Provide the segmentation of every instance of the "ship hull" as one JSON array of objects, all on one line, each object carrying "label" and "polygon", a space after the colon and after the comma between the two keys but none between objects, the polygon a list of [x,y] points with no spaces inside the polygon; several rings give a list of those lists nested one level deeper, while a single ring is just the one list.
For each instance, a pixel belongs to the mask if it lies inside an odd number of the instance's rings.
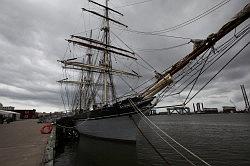
[{"label": "ship hull", "polygon": [[112,140],[127,142],[136,142],[137,129],[141,116],[131,103],[129,103],[133,101],[138,109],[144,114],[148,112],[152,106],[151,105],[153,98],[149,98],[143,100],[139,98],[134,98],[130,99],[127,99],[116,103],[110,106],[97,109],[90,111],[86,111],[83,113],[75,115],[76,124],[76,128],[81,134],[97,138]]},{"label": "ship hull", "polygon": [[137,129],[136,125],[137,126],[139,122],[139,115],[137,114],[130,115],[132,114],[128,115],[124,115],[113,117],[108,117],[95,119],[83,120],[85,119],[80,120],[80,119],[77,121],[76,126],[77,130],[82,134],[88,136],[102,139],[111,140],[117,141],[130,142],[132,143],[136,141]]}]

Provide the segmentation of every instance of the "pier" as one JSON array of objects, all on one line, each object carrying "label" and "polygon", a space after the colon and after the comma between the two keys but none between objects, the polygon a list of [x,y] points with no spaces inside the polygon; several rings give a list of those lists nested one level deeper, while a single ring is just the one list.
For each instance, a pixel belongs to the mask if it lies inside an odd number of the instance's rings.
[{"label": "pier", "polygon": [[158,113],[162,115],[166,114],[164,115],[178,114],[182,115],[187,114],[189,115],[190,113],[190,109],[189,107],[179,106],[163,106],[161,107],[154,107],[157,109],[166,109],[166,111]]},{"label": "pier", "polygon": [[8,124],[0,124],[0,166],[36,166],[41,165],[42,160],[45,149],[49,135],[40,133],[40,129],[42,126],[42,124],[38,124],[36,119],[32,119],[28,120],[24,120],[12,122]]}]

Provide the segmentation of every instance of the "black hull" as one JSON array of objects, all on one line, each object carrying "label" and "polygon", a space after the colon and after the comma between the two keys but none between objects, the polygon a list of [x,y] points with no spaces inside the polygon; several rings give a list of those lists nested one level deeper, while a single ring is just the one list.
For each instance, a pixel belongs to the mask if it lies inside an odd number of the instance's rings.
[{"label": "black hull", "polygon": [[[78,114],[74,115],[74,119],[77,120],[87,119],[90,120],[95,120],[99,119],[116,117],[120,116],[137,114],[138,112],[134,108],[129,101],[129,99],[128,99],[121,101],[114,104],[110,106],[104,106],[91,111],[80,111]],[[152,103],[153,98],[145,99],[141,99],[136,97],[131,99],[137,106],[140,110],[141,109],[145,114],[147,110],[152,107],[151,101]]]},{"label": "black hull", "polygon": [[[82,134],[91,137],[100,139],[116,141],[123,142],[130,142],[135,143],[136,139],[137,131],[137,126],[141,118],[138,112],[132,107],[128,99],[127,102],[123,101],[115,104],[109,107],[104,107],[89,112],[85,112],[79,115],[75,115],[76,125],[76,129]],[[152,99],[142,100],[133,101],[142,112],[145,113],[149,110],[151,105]]]}]

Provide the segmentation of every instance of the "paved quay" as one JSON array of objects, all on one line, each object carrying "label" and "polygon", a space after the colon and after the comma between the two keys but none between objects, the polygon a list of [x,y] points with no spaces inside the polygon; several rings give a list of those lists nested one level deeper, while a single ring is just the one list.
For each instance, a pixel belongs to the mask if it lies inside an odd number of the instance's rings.
[{"label": "paved quay", "polygon": [[43,154],[47,141],[49,135],[39,133],[42,126],[42,124],[37,124],[37,120],[32,119],[30,120],[24,120],[12,122],[8,124],[0,124],[0,165],[3,166],[39,166],[41,163]]}]

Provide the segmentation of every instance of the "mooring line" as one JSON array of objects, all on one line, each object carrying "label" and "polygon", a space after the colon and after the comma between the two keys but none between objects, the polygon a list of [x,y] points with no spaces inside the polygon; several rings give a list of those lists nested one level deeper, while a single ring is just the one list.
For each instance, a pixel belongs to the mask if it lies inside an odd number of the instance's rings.
[{"label": "mooring line", "polygon": [[[169,138],[175,143],[185,150],[193,156],[198,159],[206,165],[208,166],[212,166],[211,165],[202,159],[197,155],[195,154],[185,147],[178,142],[166,133],[155,124],[141,112],[141,111],[134,103],[130,98],[129,100],[131,104],[134,108],[134,109],[138,111],[139,114],[142,114],[142,118],[143,117],[146,119],[154,126],[166,136]],[[186,160],[190,163],[190,164],[195,165],[195,164],[191,162],[191,161],[175,148],[167,141],[161,136],[160,136],[158,132],[155,131],[159,137],[163,139],[164,141],[165,142],[171,147]],[[150,126],[145,120],[143,121],[145,122]],[[154,129],[150,127],[150,128],[154,130]]]},{"label": "mooring line", "polygon": [[134,123],[136,127],[139,131],[141,134],[145,139],[151,146],[154,150],[162,159],[166,164],[171,165],[164,157],[157,149],[150,141],[143,133],[142,131],[136,123],[132,116],[131,115],[130,120],[131,118]]},{"label": "mooring line", "polygon": [[181,156],[189,163],[194,166],[197,166],[185,156],[180,152],[172,145],[166,140],[156,131],[155,131],[147,121],[145,121],[144,117],[139,113],[141,112],[138,112],[141,117],[143,120],[155,133],[166,143],[173,149],[174,149],[175,152]]}]

